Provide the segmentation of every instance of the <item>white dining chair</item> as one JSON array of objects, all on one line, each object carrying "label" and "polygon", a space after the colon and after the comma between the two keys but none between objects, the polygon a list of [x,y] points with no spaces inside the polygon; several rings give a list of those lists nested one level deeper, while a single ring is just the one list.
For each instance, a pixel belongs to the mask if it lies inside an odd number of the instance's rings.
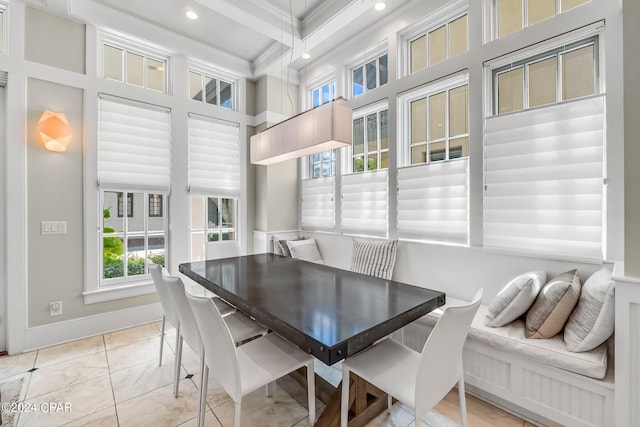
[{"label": "white dining chair", "polygon": [[[176,327],[177,340],[174,379],[174,394],[177,398],[179,391],[180,369],[182,357],[183,340],[201,360],[200,379],[200,395],[198,413],[198,420],[204,422],[204,416],[206,405],[206,389],[201,385],[206,384],[205,372],[204,347],[199,328],[186,296],[187,294],[183,282],[179,277],[163,276],[163,281],[173,302],[178,319],[178,323]],[[240,312],[235,312],[225,315],[223,320],[229,329],[231,334],[233,344],[243,342],[253,338],[267,334],[268,330]],[[214,302],[215,298],[204,297],[207,301],[218,309]]]},{"label": "white dining chair", "polygon": [[[159,297],[163,311],[161,330],[161,336],[159,354],[159,366],[162,366],[163,356],[163,351],[166,323],[167,319],[174,326],[178,326],[178,320],[172,298],[171,298],[162,281],[164,276],[168,276],[168,274],[162,266],[148,261],[147,266],[148,270],[152,277],[153,282]],[[234,312],[235,308],[217,297],[215,302],[223,316],[230,313]],[[176,333],[176,347],[180,336]]]},{"label": "white dining chair", "polygon": [[[235,347],[229,326],[223,319],[215,305],[209,300],[191,295],[186,295],[197,321],[205,348],[206,371],[210,370],[219,383],[235,403],[235,412],[234,427],[240,427],[242,397],[255,390],[270,383],[291,372],[305,366],[307,371],[309,422],[313,426],[315,422],[315,385],[313,357],[288,343],[274,333],[258,338],[239,347]],[[203,389],[206,393],[208,375],[203,375]]]},{"label": "white dining chair", "polygon": [[380,389],[389,395],[388,405],[390,410],[392,396],[415,410],[415,425],[420,427],[420,420],[430,410],[457,384],[460,404],[461,423],[463,427],[467,427],[467,419],[465,393],[462,363],[462,351],[470,326],[480,304],[483,289],[480,289],[468,305],[446,308],[427,340],[421,353],[414,350],[389,338],[382,340],[363,352],[347,359],[343,363],[342,398],[341,405],[341,427],[348,427],[350,375],[351,372]]}]

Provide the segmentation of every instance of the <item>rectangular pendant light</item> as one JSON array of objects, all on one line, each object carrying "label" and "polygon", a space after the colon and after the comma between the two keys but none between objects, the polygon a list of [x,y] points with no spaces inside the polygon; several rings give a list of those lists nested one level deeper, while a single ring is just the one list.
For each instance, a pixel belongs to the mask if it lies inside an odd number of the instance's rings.
[{"label": "rectangular pendant light", "polygon": [[250,155],[252,164],[269,165],[288,160],[324,151],[351,145],[352,141],[352,110],[347,106],[344,97],[299,114],[268,128],[250,138]]}]

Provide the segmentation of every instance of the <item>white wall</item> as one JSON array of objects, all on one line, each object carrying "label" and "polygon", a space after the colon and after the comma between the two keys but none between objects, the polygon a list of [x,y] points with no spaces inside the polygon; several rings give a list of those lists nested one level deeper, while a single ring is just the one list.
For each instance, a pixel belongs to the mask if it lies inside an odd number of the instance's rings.
[{"label": "white wall", "polygon": [[7,326],[6,315],[7,298],[6,277],[6,246],[7,242],[6,225],[6,188],[5,171],[6,167],[5,163],[6,157],[6,135],[5,116],[6,112],[5,107],[5,88],[0,86],[0,298],[0,351],[6,350],[6,330]]},{"label": "white wall", "polygon": [[[429,2],[412,1],[374,27],[336,48],[309,66],[308,74],[311,81],[334,69],[339,95],[348,95],[348,71],[344,66],[356,55],[380,41],[387,40],[389,52],[389,83],[348,101],[353,110],[387,98],[389,106],[390,186],[389,213],[389,238],[396,238],[395,187],[396,166],[399,132],[402,124],[397,122],[398,95],[458,72],[467,72],[469,76],[470,144],[470,248],[442,246],[416,243],[406,244],[406,251],[416,251],[417,255],[411,255],[412,260],[435,258],[439,261],[438,268],[443,271],[455,271],[460,269],[460,260],[467,262],[477,259],[502,265],[511,259],[485,254],[482,248],[483,172],[484,104],[486,95],[483,63],[594,23],[606,21],[602,41],[604,45],[604,72],[607,109],[607,152],[606,161],[608,184],[607,215],[606,260],[621,260],[624,255],[625,228],[624,221],[624,145],[622,116],[623,110],[622,59],[622,25],[620,3],[616,0],[592,0],[591,2],[498,40],[483,43],[485,28],[485,1],[469,1],[468,9],[470,46],[468,52],[405,77],[398,78],[397,54],[399,41],[398,32],[444,5],[447,1]],[[544,260],[544,254],[515,264],[528,269],[525,265],[553,265],[554,262]],[[439,257],[436,253],[448,253],[448,257]]]}]

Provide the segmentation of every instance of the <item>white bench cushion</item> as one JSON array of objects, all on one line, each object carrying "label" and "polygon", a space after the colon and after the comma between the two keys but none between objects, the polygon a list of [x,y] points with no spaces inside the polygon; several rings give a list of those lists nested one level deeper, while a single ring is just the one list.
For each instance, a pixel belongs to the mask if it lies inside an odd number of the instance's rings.
[{"label": "white bench cushion", "polygon": [[[564,342],[562,333],[548,339],[531,339],[525,338],[525,323],[521,320],[517,320],[503,327],[493,328],[486,326],[484,322],[488,308],[482,304],[476,314],[469,333],[469,339],[483,343],[496,349],[528,358],[538,362],[597,379],[601,379],[605,377],[607,369],[607,344],[604,343],[590,351],[577,353],[568,351]],[[433,327],[441,315],[444,307],[467,304],[467,302],[447,297],[447,305],[435,310],[417,321],[426,325]]]}]

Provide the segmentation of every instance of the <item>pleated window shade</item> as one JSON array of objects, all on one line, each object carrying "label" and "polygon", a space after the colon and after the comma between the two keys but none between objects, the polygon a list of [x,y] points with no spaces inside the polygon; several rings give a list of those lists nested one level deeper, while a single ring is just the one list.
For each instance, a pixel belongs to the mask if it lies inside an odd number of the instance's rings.
[{"label": "pleated window shade", "polygon": [[484,246],[564,257],[602,260],[603,254],[604,144],[604,95],[486,119],[485,154],[484,237]]},{"label": "pleated window shade", "polygon": [[98,179],[101,188],[146,190],[166,193],[170,191],[171,159],[171,130],[169,109],[108,97],[99,97],[98,164]]},{"label": "pleated window shade", "polygon": [[388,232],[388,170],[351,174],[342,176],[342,200],[341,225],[343,233],[361,235],[386,237]]},{"label": "pleated window shade", "polygon": [[398,236],[402,238],[460,244],[468,244],[469,215],[468,158],[442,162],[436,162],[424,165],[401,168],[398,171]]},{"label": "pleated window shade", "polygon": [[194,115],[188,119],[188,140],[189,188],[191,192],[210,194],[221,196],[239,197],[241,185],[240,156],[240,146],[239,125],[229,122],[225,122]]},{"label": "pleated window shade", "polygon": [[333,230],[335,223],[335,177],[322,177],[313,179],[309,179],[302,181],[302,202],[301,207],[302,211],[301,222],[302,228],[306,230]]}]

